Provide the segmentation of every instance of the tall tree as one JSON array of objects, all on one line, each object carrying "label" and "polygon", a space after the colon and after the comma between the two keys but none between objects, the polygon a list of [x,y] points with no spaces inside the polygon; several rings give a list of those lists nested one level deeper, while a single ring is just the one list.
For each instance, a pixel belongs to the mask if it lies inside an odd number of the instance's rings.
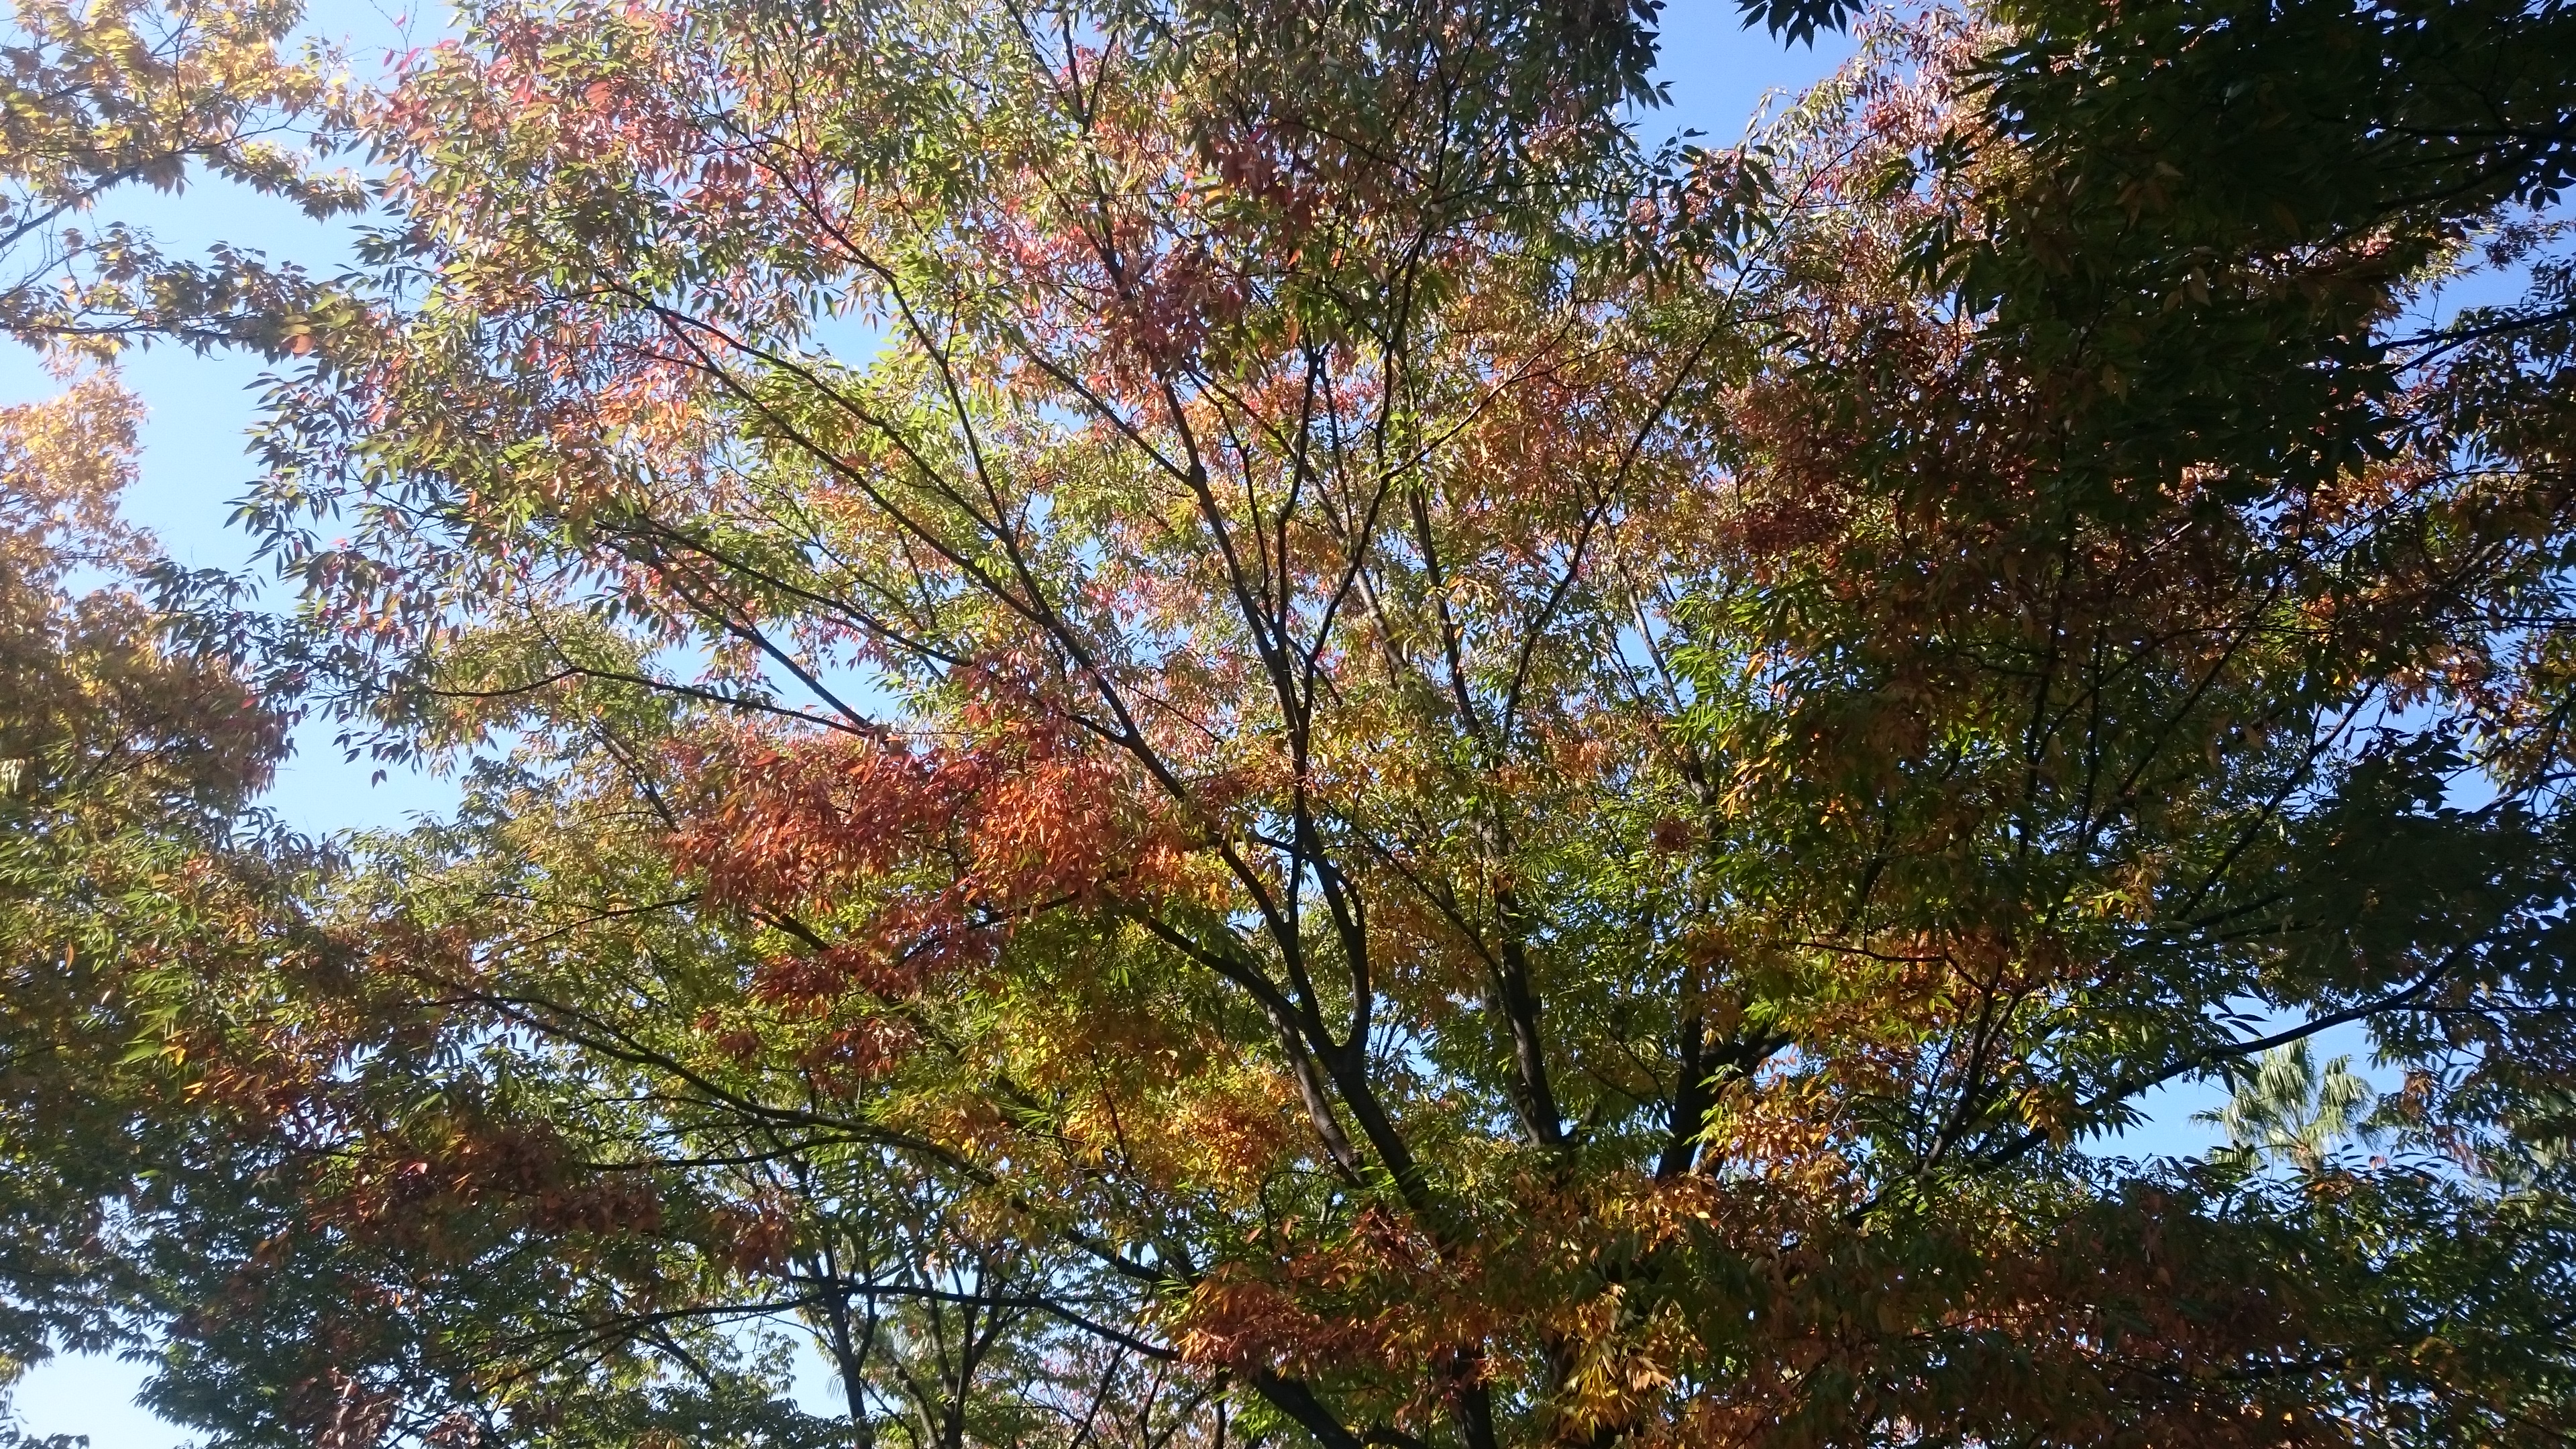
[{"label": "tall tree", "polygon": [[243,619],[213,580],[183,577],[117,509],[134,471],[140,403],[106,370],[75,367],[152,340],[252,345],[280,357],[302,349],[331,304],[304,276],[229,247],[196,262],[162,252],[145,230],[110,219],[120,191],[141,184],[171,192],[210,175],[293,199],[320,215],[355,201],[354,188],[287,143],[326,113],[332,96],[319,52],[288,53],[294,6],[216,3],[65,5],[33,0],[16,8],[0,48],[0,326],[64,370],[67,390],[52,400],[0,409],[0,996],[0,1391],[53,1350],[130,1348],[146,1340],[165,1311],[150,1289],[153,1223],[208,1207],[207,1187],[243,1166],[225,1152],[279,1109],[204,1061],[201,1047],[264,1015],[261,988],[299,927],[289,884],[314,865],[314,853],[248,809],[283,752],[285,713],[239,646]]},{"label": "tall tree", "polygon": [[[2566,731],[2565,327],[2548,252],[2571,77],[2557,8],[2498,10],[2530,47],[2482,60],[2461,13],[2063,5],[1867,28],[1863,58],[1752,149],[1641,156],[1622,117],[1647,92],[1652,10],[1478,2],[512,4],[409,68],[374,119],[395,208],[378,301],[279,387],[264,521],[328,627],[376,652],[367,707],[408,748],[499,751],[458,823],[387,843],[337,907],[370,991],[420,1003],[470,1089],[328,1165],[271,1293],[228,1300],[170,1390],[244,1443],[309,1433],[267,1386],[341,1382],[365,1432],[575,1444],[663,1434],[1141,1443],[2560,1443],[2571,1427]],[[2228,1077],[2338,1026],[2363,1031],[2393,1073],[2384,1151],[2135,1162],[2112,1139],[2166,1083]],[[2408,310],[2473,264],[2480,229],[2539,270],[2541,300],[2420,337]],[[839,1360],[847,1421],[794,1413],[739,1323],[799,1315]],[[2220,170],[2244,126],[2279,143]]]},{"label": "tall tree", "polygon": [[148,1176],[174,1186],[205,1141],[211,1117],[189,1100],[186,1043],[210,1019],[201,1007],[241,979],[225,963],[262,962],[279,915],[278,877],[297,853],[284,842],[258,839],[241,812],[280,754],[283,721],[225,656],[186,648],[139,576],[152,562],[148,539],[116,519],[115,498],[133,468],[135,400],[109,379],[90,377],[51,401],[0,409],[0,824],[0,970],[7,986],[0,1021],[0,1175],[0,1368],[7,1378],[57,1348],[127,1347],[151,1320],[138,1228],[154,1211]]}]

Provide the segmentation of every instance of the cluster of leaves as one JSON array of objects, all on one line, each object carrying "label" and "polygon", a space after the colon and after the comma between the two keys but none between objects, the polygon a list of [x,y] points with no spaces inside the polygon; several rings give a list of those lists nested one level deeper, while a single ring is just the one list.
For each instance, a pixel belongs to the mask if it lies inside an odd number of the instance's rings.
[{"label": "cluster of leaves", "polygon": [[[2554,213],[2576,135],[2576,19],[2555,5],[2031,1],[1861,25],[1861,56],[1743,149],[1644,154],[1627,118],[1652,91],[1653,6],[1366,0],[485,0],[359,111],[394,222],[273,394],[260,527],[347,675],[341,705],[380,750],[472,764],[464,809],[184,932],[155,1067],[206,1108],[100,1099],[114,1121],[232,1123],[168,1196],[133,1195],[135,1298],[183,1310],[156,1402],[240,1445],[1063,1444],[2559,1444],[2576,1426],[2570,768],[2571,279]],[[2116,1155],[2154,1090],[2241,1081],[2227,1149],[2194,1163]],[[2378,1103],[2307,1049],[2354,1029],[2403,1085]],[[831,1360],[839,1404],[794,1394],[791,1333]],[[2440,318],[2443,289],[2521,278],[2517,300]],[[1780,0],[1757,15],[1802,38],[1850,12]],[[108,1011],[67,1061],[103,1061],[138,1024]],[[119,927],[113,971],[153,964],[150,932]]]},{"label": "cluster of leaves", "polygon": [[0,47],[0,246],[9,270],[0,283],[0,326],[16,339],[104,357],[131,343],[167,338],[198,347],[245,344],[278,356],[309,350],[313,333],[351,305],[293,267],[273,264],[256,252],[221,245],[202,262],[163,252],[145,228],[91,217],[108,194],[138,183],[167,193],[209,178],[289,201],[317,219],[352,209],[363,199],[354,179],[316,169],[309,139],[330,136],[345,104],[332,55],[312,45],[291,56],[286,48],[302,7],[276,0],[188,0],[174,5],[27,0],[16,6],[10,43]]}]

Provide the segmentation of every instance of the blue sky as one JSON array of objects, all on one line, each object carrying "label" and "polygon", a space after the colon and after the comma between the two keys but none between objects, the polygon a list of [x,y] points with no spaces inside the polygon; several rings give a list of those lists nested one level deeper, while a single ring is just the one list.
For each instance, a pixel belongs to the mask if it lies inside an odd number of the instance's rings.
[{"label": "blue sky", "polygon": [[[249,561],[250,541],[226,524],[232,503],[250,488],[256,468],[243,447],[263,366],[254,358],[203,357],[166,347],[132,355],[124,375],[149,408],[140,481],[128,500],[128,513],[157,533],[170,556],[192,567],[242,568]],[[1649,134],[1698,128],[1720,143],[1736,138],[1767,92],[1800,88],[1830,70],[1848,51],[1845,41],[1785,51],[1764,34],[1739,29],[1733,4],[1683,2],[1668,12],[1660,71],[1675,104],[1642,119]],[[150,227],[173,247],[192,248],[222,238],[318,270],[333,269],[347,256],[348,227],[313,223],[290,207],[229,186],[203,185],[174,198],[145,195],[124,198],[112,214]],[[88,1434],[95,1449],[177,1449],[188,1437],[131,1402],[147,1368],[110,1359],[65,1357],[35,1368],[17,1388],[16,1409],[30,1432]],[[306,730],[268,801],[293,826],[315,832],[397,825],[412,813],[440,808],[453,795],[442,782],[402,774],[371,785],[372,765],[343,763],[323,727]],[[362,77],[392,48],[406,47],[438,26],[362,0],[328,0],[315,11],[315,31],[341,40]],[[2216,1096],[2202,1088],[2169,1093],[2154,1104],[2156,1125],[2131,1135],[2126,1145],[2137,1152],[2198,1150],[2209,1137],[2185,1119]],[[0,402],[46,396],[55,386],[30,356],[0,354]]]}]

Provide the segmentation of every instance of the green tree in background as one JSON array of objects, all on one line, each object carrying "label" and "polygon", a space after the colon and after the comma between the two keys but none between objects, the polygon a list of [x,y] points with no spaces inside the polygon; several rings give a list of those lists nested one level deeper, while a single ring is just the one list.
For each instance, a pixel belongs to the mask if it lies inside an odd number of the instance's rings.
[{"label": "green tree in background", "polygon": [[2194,1120],[2219,1124],[2230,1139],[2228,1151],[2250,1166],[2269,1160],[2284,1161],[2310,1173],[2320,1172],[2333,1152],[2357,1142],[2367,1146],[2376,1135],[2365,1114],[2376,1094],[2343,1055],[2330,1060],[2320,1073],[2305,1039],[2263,1053],[2220,1110],[2196,1114]]}]

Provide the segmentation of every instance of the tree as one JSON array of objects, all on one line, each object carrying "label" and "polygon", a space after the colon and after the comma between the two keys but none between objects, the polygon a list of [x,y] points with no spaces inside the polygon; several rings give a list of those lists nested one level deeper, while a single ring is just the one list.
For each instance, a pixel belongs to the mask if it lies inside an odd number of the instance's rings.
[{"label": "tree", "polygon": [[334,314],[332,295],[295,268],[272,265],[258,253],[221,245],[202,263],[168,256],[142,227],[90,218],[104,197],[139,183],[169,193],[212,177],[292,201],[317,219],[356,207],[361,198],[352,178],[317,170],[313,156],[290,143],[319,133],[327,151],[336,96],[329,54],[309,45],[299,57],[284,50],[302,7],[273,0],[212,0],[84,5],[29,0],[16,6],[10,43],[0,47],[0,250],[11,272],[0,286],[0,326],[21,341],[101,355],[160,338],[199,347],[249,344],[279,355],[308,349],[314,328]]},{"label": "tree", "polygon": [[130,1345],[150,1316],[139,1229],[206,1149],[210,1119],[181,1069],[189,1041],[210,1019],[195,1007],[229,983],[225,957],[265,963],[280,874],[296,857],[291,845],[236,830],[242,809],[280,754],[283,721],[228,658],[183,648],[137,575],[150,561],[148,540],[115,518],[115,496],[132,472],[135,401],[110,379],[89,377],[55,400],[0,410],[0,884],[0,964],[7,986],[0,1018],[0,1210],[11,1228],[0,1254],[0,1364],[8,1377],[59,1347],[93,1350]]},{"label": "tree", "polygon": [[0,65],[0,327],[62,368],[67,389],[53,400],[0,409],[0,998],[0,1391],[53,1350],[132,1348],[147,1341],[165,1309],[151,1293],[155,1224],[203,1211],[289,1098],[238,1069],[206,1070],[211,1042],[249,1048],[260,1022],[275,1028],[274,970],[301,951],[293,894],[317,855],[248,808],[284,751],[285,704],[243,649],[246,620],[217,580],[185,578],[117,510],[134,470],[139,403],[108,370],[75,366],[154,339],[297,352],[332,305],[302,275],[228,248],[199,263],[166,256],[143,230],[91,217],[103,200],[137,181],[168,191],[209,174],[293,198],[322,215],[354,199],[348,182],[319,174],[282,139],[329,100],[318,54],[284,55],[294,7],[224,4],[19,5]]},{"label": "tree", "polygon": [[2263,1053],[2220,1110],[2195,1115],[2194,1120],[2220,1124],[2228,1134],[2229,1150],[2250,1164],[2269,1159],[2286,1160],[2311,1173],[2319,1171],[2330,1154],[2355,1139],[2366,1141],[2373,1133],[2362,1112],[2376,1095],[2367,1082],[2352,1070],[2348,1055],[2333,1058],[2320,1073],[2305,1039]]},{"label": "tree", "polygon": [[[2532,256],[2565,154],[2558,11],[2511,12],[2533,45],[2456,85],[2472,17],[2274,5],[2278,32],[2184,7],[2041,7],[1869,28],[1865,59],[1750,148],[1639,155],[1619,109],[1645,94],[1651,11],[1486,4],[492,4],[403,75],[373,119],[398,212],[376,300],[279,385],[264,522],[327,626],[377,652],[364,703],[400,746],[488,759],[458,823],[389,842],[335,908],[372,990],[417,1000],[459,1063],[442,1103],[325,1171],[277,1292],[209,1321],[171,1391],[244,1443],[288,1440],[265,1386],[339,1377],[379,1431],[552,1443],[907,1433],[926,1443],[1252,1438],[1333,1446],[1540,1443],[2558,1443],[2570,1428],[2567,934],[2565,321],[2542,302],[2415,339],[2404,310],[2475,263],[2473,232]],[[2115,1153],[2147,1094],[2356,1022],[2394,1070],[2386,1165],[2136,1162]],[[848,1423],[810,1422],[728,1324],[800,1314],[841,1359]],[[2207,93],[2244,84],[2281,143],[2224,174]]]}]

